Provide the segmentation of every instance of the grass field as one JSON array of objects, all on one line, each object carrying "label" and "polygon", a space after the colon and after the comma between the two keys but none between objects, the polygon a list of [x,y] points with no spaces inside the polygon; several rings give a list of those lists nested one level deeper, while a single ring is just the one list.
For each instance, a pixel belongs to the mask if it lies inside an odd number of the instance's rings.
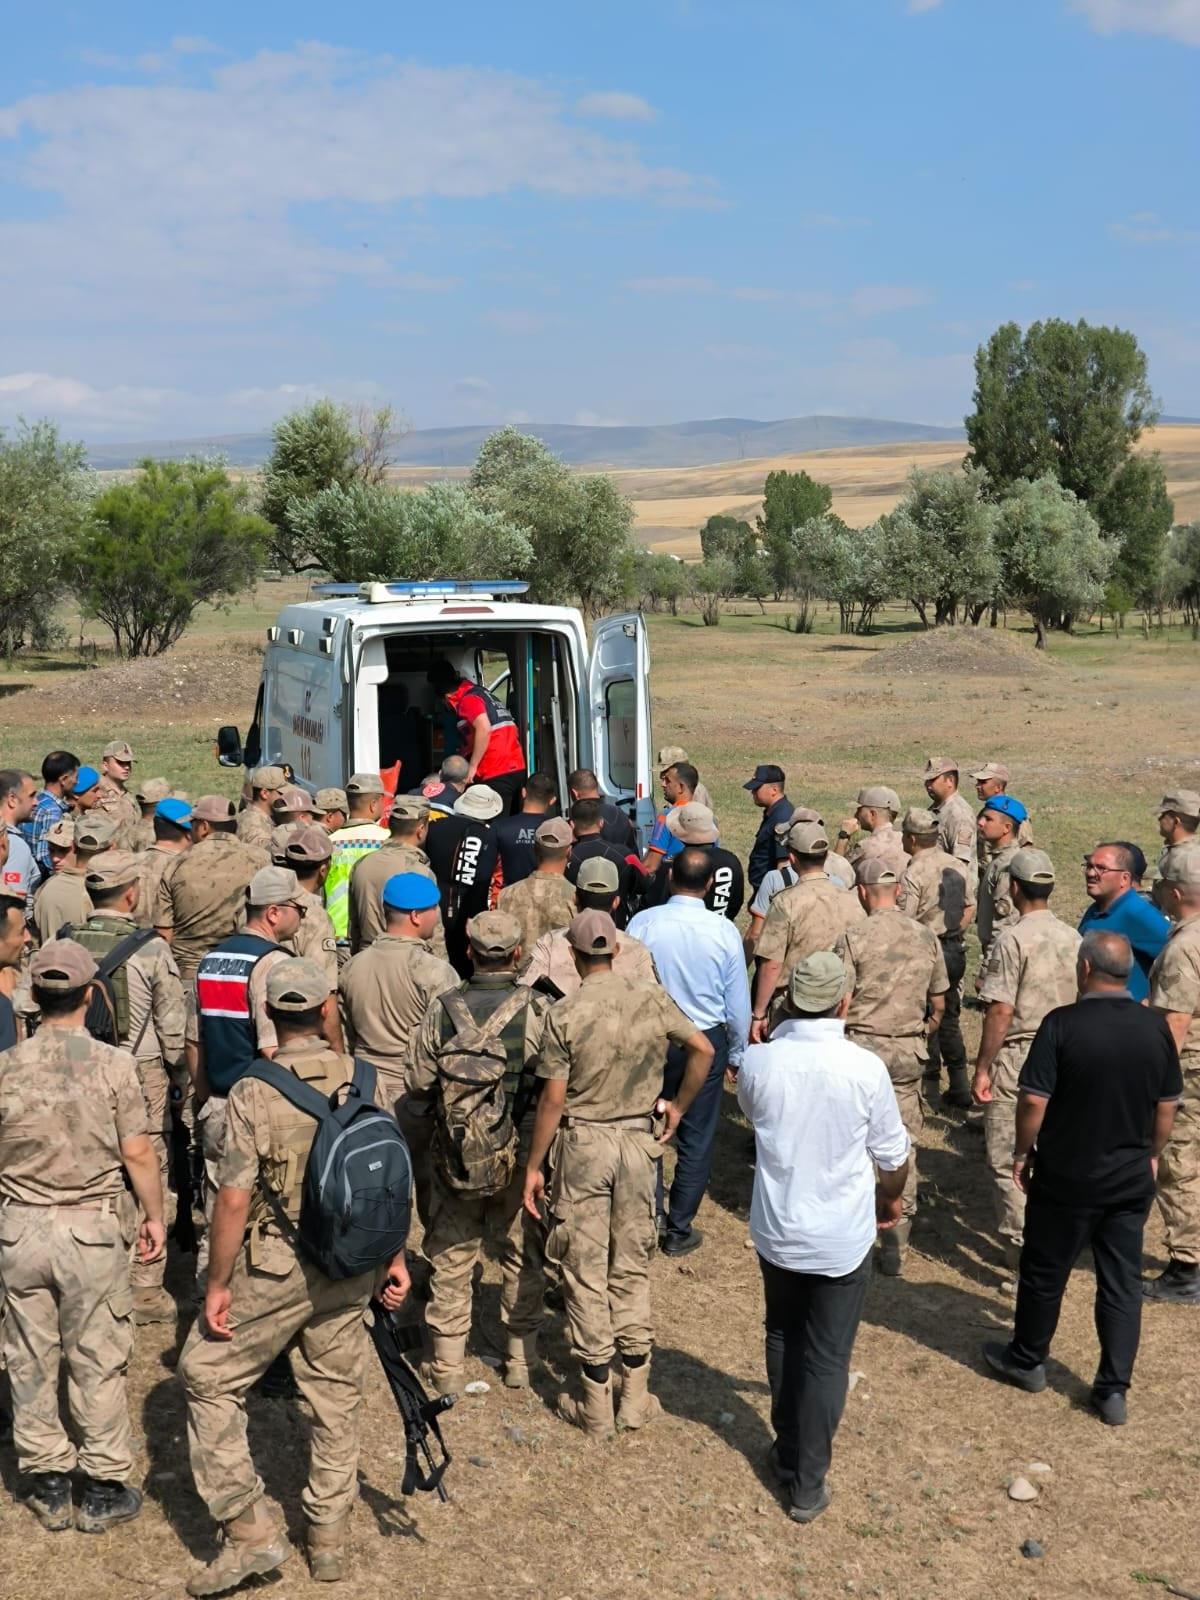
[{"label": "grass field", "polygon": [[[1082,1407],[1095,1362],[1090,1270],[1075,1274],[1043,1396],[1022,1396],[982,1375],[979,1343],[1004,1331],[1010,1314],[983,1176],[982,1141],[969,1119],[932,1115],[921,1154],[922,1203],[905,1278],[874,1281],[853,1363],[858,1378],[834,1452],[832,1509],[808,1531],[789,1524],[761,1464],[769,1440],[757,1263],[744,1245],[751,1180],[745,1133],[729,1100],[698,1253],[652,1268],[658,1344],[653,1378],[667,1414],[649,1431],[599,1447],[553,1419],[543,1402],[570,1364],[559,1318],[543,1341],[550,1372],[535,1394],[510,1394],[482,1360],[499,1347],[497,1270],[487,1265],[470,1376],[491,1383],[486,1396],[465,1398],[447,1420],[453,1504],[401,1502],[402,1436],[379,1375],[369,1377],[351,1596],[400,1593],[426,1600],[616,1600],[822,1600],[845,1594],[913,1600],[1059,1600],[1155,1593],[1158,1578],[1200,1591],[1197,1312],[1182,1308],[1149,1308],[1127,1429],[1106,1431]],[[1155,852],[1154,803],[1170,784],[1200,785],[1200,728],[1194,712],[1200,649],[1185,632],[1056,638],[1043,658],[1026,649],[1030,636],[917,636],[907,614],[889,611],[872,637],[792,636],[771,607],[704,629],[695,615],[651,617],[655,742],[687,745],[716,799],[725,842],[744,853],[758,817],[739,785],[761,759],[784,764],[792,798],[840,818],[863,782],[887,782],[914,803],[926,754],[954,754],[965,764],[1002,756],[1061,875],[1055,907],[1073,921],[1084,905],[1079,857],[1101,837],[1130,837]],[[254,677],[253,647],[281,595],[276,584],[230,617],[208,617],[181,654],[137,671],[124,690],[108,673],[68,672],[56,663],[3,682],[1,761],[33,766],[51,744],[94,757],[108,737],[129,736],[147,770],[166,772],[194,794],[233,785],[210,756],[213,727],[249,715]],[[140,1331],[130,1385],[147,1469],[147,1509],[139,1523],[100,1539],[46,1535],[15,1507],[0,1518],[0,1594],[26,1600],[180,1596],[190,1560],[211,1554],[209,1527],[190,1484],[173,1340],[154,1327]],[[252,1405],[251,1434],[266,1482],[298,1530],[305,1426],[303,1407]],[[1036,1461],[1050,1466],[1035,1503],[1010,1503],[1005,1483]],[[270,1591],[283,1599],[316,1593],[297,1558]],[[1031,1536],[1044,1545],[1044,1559],[1026,1560],[1019,1548]],[[11,1489],[16,1465],[5,1446],[0,1467]],[[1162,1252],[1157,1220],[1148,1234],[1151,1258]],[[187,1262],[171,1269],[182,1293]]]}]

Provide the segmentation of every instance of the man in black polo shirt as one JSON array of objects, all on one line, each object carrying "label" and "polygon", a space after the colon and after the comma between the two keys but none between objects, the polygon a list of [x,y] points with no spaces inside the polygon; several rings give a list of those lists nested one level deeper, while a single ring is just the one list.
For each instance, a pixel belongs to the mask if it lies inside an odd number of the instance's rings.
[{"label": "man in black polo shirt", "polygon": [[600,806],[602,836],[610,843],[627,852],[636,852],[638,847],[637,832],[630,818],[614,803],[601,797],[597,776],[591,769],[577,769],[570,774],[567,780],[571,803],[582,799],[596,800]]},{"label": "man in black polo shirt", "polygon": [[743,786],[763,813],[748,860],[747,873],[752,893],[756,892],[766,874],[787,858],[786,846],[780,849],[774,830],[789,819],[794,809],[785,792],[786,775],[779,766],[772,764],[759,764],[752,777]]},{"label": "man in black polo shirt", "polygon": [[585,861],[598,856],[611,861],[618,871],[619,901],[613,917],[618,928],[625,928],[633,908],[632,902],[640,873],[637,867],[630,865],[626,852],[606,839],[602,831],[601,802],[597,799],[580,799],[572,805],[569,818],[576,836],[566,870],[566,876],[573,885],[577,880],[579,869]]},{"label": "man in black polo shirt", "polygon": [[1084,936],[1078,956],[1079,1001],[1050,1011],[1039,1028],[1020,1075],[1013,1180],[1028,1195],[1013,1340],[984,1344],[984,1357],[995,1374],[1031,1393],[1046,1388],[1045,1365],[1072,1267],[1085,1246],[1091,1246],[1097,1283],[1095,1317],[1102,1351],[1091,1393],[1092,1407],[1109,1426],[1125,1423],[1127,1392],[1140,1337],[1142,1248],[1145,1221],[1153,1198],[1158,1158],[1170,1134],[1183,1086],[1176,1046],[1163,1016],[1133,1001],[1126,986],[1134,959],[1128,939],[1117,933],[1094,931]]},{"label": "man in black polo shirt", "polygon": [[502,882],[506,887],[530,877],[535,869],[534,840],[537,829],[557,807],[556,783],[547,773],[535,772],[529,776],[522,788],[522,807],[519,813],[498,818],[492,828],[499,854]]}]

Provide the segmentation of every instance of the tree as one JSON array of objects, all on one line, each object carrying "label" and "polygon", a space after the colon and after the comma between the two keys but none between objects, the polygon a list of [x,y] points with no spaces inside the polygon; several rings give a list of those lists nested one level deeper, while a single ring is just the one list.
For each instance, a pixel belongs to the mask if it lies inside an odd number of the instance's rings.
[{"label": "tree", "polygon": [[274,444],[262,476],[261,511],[272,527],[271,557],[281,569],[296,571],[311,570],[320,566],[296,532],[296,510],[305,500],[329,487],[348,488],[353,482],[382,483],[388,462],[390,444],[395,435],[396,420],[391,407],[360,408],[357,414],[329,399],[321,399],[280,419],[273,431]]},{"label": "tree", "polygon": [[1002,560],[1002,591],[1009,602],[1027,609],[1034,622],[1038,649],[1045,647],[1047,629],[1080,612],[1095,610],[1101,603],[1117,550],[1106,540],[1087,506],[1053,477],[1014,484],[998,506],[997,536]]},{"label": "tree", "polygon": [[692,567],[690,576],[704,626],[719,626],[721,614],[721,600],[729,598],[734,591],[736,570],[731,560],[721,555]]},{"label": "tree", "polygon": [[1004,324],[977,353],[974,410],[966,419],[970,463],[985,470],[999,493],[1019,480],[1052,476],[1083,501],[1095,501],[1109,489],[1144,428],[1158,420],[1156,406],[1148,384],[1146,357],[1132,332],[1054,319],[1033,324],[1023,336],[1017,324]]},{"label": "tree", "polygon": [[665,604],[673,615],[678,615],[678,602],[688,591],[687,570],[682,562],[671,555],[641,549],[636,555],[634,567],[635,591],[640,604],[649,611],[657,611]]},{"label": "tree", "polygon": [[[1174,529],[1164,554],[1165,580],[1163,586],[1167,604],[1179,604],[1183,610],[1186,622],[1195,628],[1200,622],[1200,520]],[[1160,622],[1162,608],[1161,603],[1159,608]]]},{"label": "tree", "polygon": [[709,560],[720,557],[728,558],[736,564],[752,557],[758,549],[754,529],[745,520],[722,514],[717,514],[709,517],[699,532],[703,560]]},{"label": "tree", "polygon": [[1156,454],[1130,456],[1107,490],[1090,507],[1103,532],[1121,543],[1116,563],[1115,574],[1125,591],[1135,600],[1144,601],[1151,591],[1174,517],[1174,506],[1168,492],[1161,458]]},{"label": "tree", "polygon": [[[870,627],[875,611],[894,593],[886,531],[879,521],[861,529],[850,529],[840,517],[830,514],[810,520],[794,533],[793,546],[803,570],[803,591],[837,603],[841,633],[866,633]],[[808,631],[806,612],[802,612],[794,631]]]},{"label": "tree", "polygon": [[202,460],[156,461],[146,459],[134,481],[115,484],[95,499],[92,520],[82,535],[71,561],[72,582],[85,614],[96,617],[110,628],[118,655],[157,655],[179,640],[200,604],[223,601],[249,586],[260,571],[271,535],[268,523],[247,511],[247,489],[231,483],[223,464]]},{"label": "tree", "polygon": [[335,484],[296,504],[295,530],[318,564],[338,581],[515,578],[527,576],[532,562],[532,548],[525,532],[508,521],[502,513],[484,509],[463,484],[434,483],[422,490],[394,490],[357,481],[346,488]]},{"label": "tree", "polygon": [[931,611],[936,624],[954,623],[962,613],[977,620],[996,593],[1000,566],[994,543],[996,508],[987,499],[988,479],[980,469],[968,466],[964,471],[911,471],[906,494],[894,511],[884,518],[895,590],[912,604],[924,626],[928,628]]},{"label": "tree", "polygon": [[765,599],[773,591],[773,575],[765,557],[755,553],[745,554],[735,567],[734,592],[758,602],[761,613],[765,614]]},{"label": "tree", "polygon": [[757,528],[765,546],[777,598],[794,586],[796,574],[794,545],[791,538],[793,531],[828,512],[832,503],[832,488],[813,479],[807,472],[792,473],[784,470],[770,472],[765,481],[763,511],[757,520]]},{"label": "tree", "polygon": [[62,441],[53,423],[41,421],[31,425],[21,424],[10,439],[0,429],[0,639],[7,659],[25,642],[42,645],[49,640],[54,608],[64,588],[66,559],[89,518],[93,488],[82,445]]}]

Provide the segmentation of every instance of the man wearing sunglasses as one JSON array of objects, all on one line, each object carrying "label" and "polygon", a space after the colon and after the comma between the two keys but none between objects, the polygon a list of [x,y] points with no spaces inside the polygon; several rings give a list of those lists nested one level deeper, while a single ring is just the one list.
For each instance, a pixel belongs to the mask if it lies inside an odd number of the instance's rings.
[{"label": "man wearing sunglasses", "polygon": [[1127,845],[1116,842],[1098,844],[1084,860],[1085,892],[1091,902],[1078,927],[1082,936],[1094,931],[1120,934],[1128,939],[1134,954],[1134,964],[1127,980],[1128,992],[1139,1002],[1149,997],[1149,970],[1169,937],[1170,925],[1165,916],[1138,893],[1135,881],[1135,858]]}]

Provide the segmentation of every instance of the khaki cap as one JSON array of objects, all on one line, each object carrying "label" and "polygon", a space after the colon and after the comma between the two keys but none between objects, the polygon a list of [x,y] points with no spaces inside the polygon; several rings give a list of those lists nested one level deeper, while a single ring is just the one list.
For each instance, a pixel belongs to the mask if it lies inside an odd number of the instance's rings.
[{"label": "khaki cap", "polygon": [[273,861],[280,862],[288,845],[300,827],[299,823],[284,823],[272,829],[269,842],[269,851]]},{"label": "khaki cap", "polygon": [[299,902],[300,888],[295,872],[288,868],[276,866],[260,868],[251,879],[247,892],[248,904],[255,907],[265,907]]},{"label": "khaki cap", "polygon": [[859,864],[856,874],[858,884],[865,886],[896,884],[899,880],[898,872],[881,857],[870,857]]},{"label": "khaki cap", "polygon": [[233,802],[225,797],[213,794],[201,796],[192,809],[193,820],[199,820],[214,823],[225,823],[233,820],[236,814]]},{"label": "khaki cap", "polygon": [[299,1013],[311,1010],[323,1003],[333,991],[333,985],[323,968],[310,959],[291,957],[274,963],[267,978],[266,995],[269,1006],[278,1011]]},{"label": "khaki cap", "polygon": [[389,820],[413,821],[418,822],[427,820],[430,814],[430,807],[423,797],[402,795],[394,799],[389,816]]},{"label": "khaki cap", "polygon": [[281,765],[267,764],[254,769],[250,776],[250,782],[253,789],[268,791],[282,789],[287,782],[287,776]]},{"label": "khaki cap", "polygon": [[317,811],[324,812],[338,810],[343,812],[348,810],[348,798],[344,790],[336,787],[326,787],[316,791],[314,798],[314,805]]},{"label": "khaki cap", "polygon": [[810,955],[794,967],[789,982],[789,1001],[796,1010],[809,1013],[821,1013],[832,1009],[845,994],[847,986],[847,973],[842,959],[831,951],[820,951]]},{"label": "khaki cap", "polygon": [[1169,858],[1162,871],[1160,882],[1182,886],[1200,886],[1200,848],[1182,851]]},{"label": "khaki cap", "polygon": [[786,837],[788,848],[800,854],[818,854],[829,850],[829,841],[822,823],[801,820],[790,824]]},{"label": "khaki cap", "polygon": [[455,814],[482,821],[490,821],[504,811],[504,801],[499,793],[486,784],[475,784],[466,790],[456,801],[454,807]]},{"label": "khaki cap", "polygon": [[74,827],[74,841],[77,850],[86,853],[95,854],[108,849],[117,835],[119,826],[116,820],[104,815],[97,816],[89,812],[86,816],[76,819]]},{"label": "khaki cap", "polygon": [[872,809],[888,809],[894,816],[902,810],[900,799],[895,791],[885,786],[876,785],[863,788],[858,792],[856,805]]},{"label": "khaki cap", "polygon": [[31,979],[36,986],[53,991],[66,992],[83,986],[95,978],[98,968],[92,954],[81,945],[73,940],[60,938],[46,942],[34,955],[30,965]]},{"label": "khaki cap", "polygon": [[585,892],[616,894],[619,888],[620,877],[616,863],[604,856],[596,856],[587,859],[581,864],[576,877],[576,888]]},{"label": "khaki cap", "polygon": [[676,764],[689,762],[688,752],[681,746],[668,746],[658,751],[657,764],[660,774]]},{"label": "khaki cap", "polygon": [[587,955],[613,955],[617,947],[617,931],[611,916],[600,910],[589,910],[578,914],[568,926],[566,937],[572,947]]},{"label": "khaki cap", "polygon": [[64,850],[74,848],[75,842],[76,822],[68,816],[63,816],[47,832],[46,837],[48,844]]},{"label": "khaki cap", "polygon": [[701,845],[715,843],[719,835],[711,808],[693,801],[666,813],[666,826],[671,835],[686,845]]},{"label": "khaki cap", "polygon": [[1032,847],[1026,847],[1017,851],[1010,863],[1010,876],[1028,884],[1054,884],[1056,880],[1054,866],[1048,854],[1043,850]]},{"label": "khaki cap", "polygon": [[115,740],[108,743],[104,748],[102,754],[103,758],[110,758],[125,762],[132,763],[135,759],[133,750],[127,741]]},{"label": "khaki cap", "polygon": [[284,852],[286,861],[307,866],[317,865],[331,858],[333,847],[327,832],[322,827],[309,825],[292,831]]},{"label": "khaki cap", "polygon": [[983,766],[969,774],[972,779],[977,782],[993,779],[1006,784],[1011,780],[1009,770],[1004,763],[996,761],[988,761]]},{"label": "khaki cap", "polygon": [[360,772],[352,775],[346,786],[346,796],[368,796],[383,795],[385,791],[383,783],[378,773]]},{"label": "khaki cap", "polygon": [[823,828],[824,822],[820,814],[811,808],[803,807],[795,807],[788,819],[775,825],[773,831],[778,841],[785,842],[792,827],[801,822],[817,823]]},{"label": "khaki cap", "polygon": [[939,824],[932,812],[924,808],[911,807],[904,815],[901,826],[903,832],[916,837],[927,837],[939,833]]},{"label": "khaki cap", "polygon": [[270,807],[275,814],[297,812],[312,813],[314,808],[312,796],[304,789],[297,785],[285,785]]},{"label": "khaki cap", "polygon": [[482,953],[489,955],[501,955],[510,953],[519,945],[521,937],[521,924],[514,916],[498,911],[485,911],[468,920],[466,931],[470,944]]},{"label": "khaki cap", "polygon": [[104,891],[122,888],[136,882],[139,876],[140,864],[139,857],[131,852],[119,850],[107,850],[95,856],[89,864],[85,877],[86,889]]},{"label": "khaki cap", "polygon": [[141,804],[156,804],[160,801],[169,797],[172,792],[170,782],[164,777],[152,777],[141,781],[133,790],[134,797]]},{"label": "khaki cap", "polygon": [[959,772],[959,764],[951,758],[940,756],[929,756],[926,761],[923,773],[924,780],[943,775],[953,774],[957,776]]},{"label": "khaki cap", "polygon": [[1200,818],[1200,792],[1181,789],[1164,794],[1157,813],[1159,816],[1169,811],[1181,816],[1192,818]]},{"label": "khaki cap", "polygon": [[543,847],[558,850],[567,850],[574,844],[574,834],[571,825],[563,818],[549,818],[538,826],[535,832],[535,841]]}]

